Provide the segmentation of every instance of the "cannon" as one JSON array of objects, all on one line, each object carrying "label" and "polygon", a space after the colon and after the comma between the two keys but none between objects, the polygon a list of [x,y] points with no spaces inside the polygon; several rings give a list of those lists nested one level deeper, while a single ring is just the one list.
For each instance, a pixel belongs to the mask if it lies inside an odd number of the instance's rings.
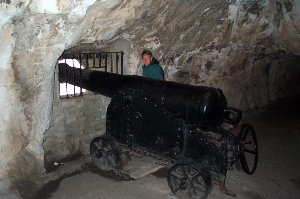
[{"label": "cannon", "polygon": [[[59,64],[59,76],[60,82],[66,82],[106,96],[112,99],[107,108],[106,127],[106,134],[93,139],[90,145],[90,156],[99,169],[106,171],[113,170],[117,172],[129,159],[128,152],[133,151],[150,156],[166,163],[170,167],[167,178],[169,187],[174,194],[181,198],[191,198],[202,199],[206,198],[212,186],[213,181],[225,183],[227,168],[236,164],[241,166],[246,173],[250,175],[256,171],[258,156],[258,150],[256,134],[252,126],[248,123],[241,125],[240,132],[236,135],[231,131],[236,129],[241,119],[242,111],[227,106],[226,99],[221,89],[202,86],[194,86],[168,81],[155,80],[138,76],[121,75],[85,69],[72,68],[66,64]],[[226,128],[223,124],[228,124],[232,129]]]}]

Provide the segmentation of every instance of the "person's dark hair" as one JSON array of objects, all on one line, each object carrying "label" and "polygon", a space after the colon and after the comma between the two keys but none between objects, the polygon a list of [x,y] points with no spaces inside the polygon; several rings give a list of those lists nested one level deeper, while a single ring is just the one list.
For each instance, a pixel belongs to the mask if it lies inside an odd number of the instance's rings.
[{"label": "person's dark hair", "polygon": [[142,59],[145,54],[151,56],[152,58],[152,52],[149,50],[144,49],[142,52],[141,57],[142,55]]}]

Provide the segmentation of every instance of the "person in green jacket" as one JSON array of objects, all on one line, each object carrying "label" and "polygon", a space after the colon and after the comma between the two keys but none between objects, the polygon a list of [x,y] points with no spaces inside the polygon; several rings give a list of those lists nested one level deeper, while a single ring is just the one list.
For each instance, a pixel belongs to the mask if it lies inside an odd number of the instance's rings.
[{"label": "person in green jacket", "polygon": [[159,80],[164,80],[164,72],[162,68],[159,64],[159,63],[153,56],[151,51],[149,50],[143,50],[142,55],[141,54],[143,61],[144,65],[143,66],[143,71],[142,75],[145,77],[154,79]]}]

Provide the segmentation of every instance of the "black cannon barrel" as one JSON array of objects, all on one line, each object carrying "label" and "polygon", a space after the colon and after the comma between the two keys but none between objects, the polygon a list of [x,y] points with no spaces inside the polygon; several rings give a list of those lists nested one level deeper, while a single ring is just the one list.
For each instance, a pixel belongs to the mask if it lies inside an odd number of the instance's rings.
[{"label": "black cannon barrel", "polygon": [[155,80],[134,75],[131,76],[127,75],[122,75],[103,72],[86,69],[80,69],[68,66],[67,64],[59,64],[59,77],[61,82],[66,82],[86,89],[93,92],[102,94],[103,95],[112,98],[122,91],[135,91],[131,94],[135,93],[152,99],[159,105],[163,106],[173,113],[178,115],[185,120],[192,124],[202,127],[214,127],[220,125],[224,120],[224,115],[226,112],[227,106],[226,99],[221,89],[201,86],[194,86],[168,81]]}]

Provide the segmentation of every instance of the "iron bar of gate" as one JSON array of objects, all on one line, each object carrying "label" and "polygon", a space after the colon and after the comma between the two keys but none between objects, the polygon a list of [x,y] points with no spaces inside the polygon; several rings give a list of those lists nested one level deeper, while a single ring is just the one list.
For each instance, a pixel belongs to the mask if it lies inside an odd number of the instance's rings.
[{"label": "iron bar of gate", "polygon": [[[68,98],[68,91],[67,93],[68,84],[66,83],[66,98]],[[65,82],[68,82],[68,77],[66,77],[66,79],[67,81]],[[66,62],[66,58],[64,61],[65,61],[65,64],[68,64]],[[67,73],[67,68],[65,70]]]},{"label": "iron bar of gate", "polygon": [[[100,68],[105,70],[105,72],[108,72],[109,68],[108,68],[110,64],[110,72],[114,72],[118,74],[123,74],[124,66],[123,62],[124,60],[124,52],[122,51],[120,52],[98,52],[100,53],[95,52],[87,53],[69,54],[65,54],[60,57],[60,60],[65,60],[63,61],[66,65],[67,63],[67,59],[72,59],[72,64],[71,64],[73,68],[76,67],[75,60],[75,59],[79,60],[79,67],[80,69],[87,68]],[[65,97],[61,96],[61,98],[68,98],[72,96],[81,96],[83,95],[82,81],[82,71],[80,71],[80,94],[76,95],[76,86],[73,87],[73,94],[68,92],[68,87],[71,86],[66,83],[65,87],[66,89],[66,93]],[[87,66],[83,67],[84,60],[82,60],[85,59],[85,63],[86,65]],[[96,62],[98,58],[99,63],[97,64]],[[76,81],[75,79],[75,75],[73,75],[74,80]],[[68,71],[66,67],[66,75]],[[93,63],[89,64],[91,60]],[[59,90],[61,88],[60,84],[59,86]],[[110,59],[110,63],[109,65],[109,60],[107,59]],[[114,70],[113,67],[117,67]],[[115,56],[117,57],[112,57]],[[66,79],[68,78],[67,76]]]},{"label": "iron bar of gate", "polygon": [[107,53],[105,53],[105,72],[107,72]]},{"label": "iron bar of gate", "polygon": [[123,58],[124,52],[122,50],[121,55],[121,73],[123,76]]},{"label": "iron bar of gate", "polygon": [[95,68],[95,53],[93,53],[93,68]]},{"label": "iron bar of gate", "polygon": [[[74,59],[74,55],[73,53],[72,60],[72,65],[73,69],[75,68]],[[76,96],[76,91],[75,90],[76,86],[74,84],[73,87],[73,95]],[[73,72],[73,76],[75,82],[76,79],[75,78],[75,69]]]},{"label": "iron bar of gate", "polygon": [[[59,84],[58,82],[59,93],[60,98],[61,96],[60,95],[61,87],[60,83],[59,74],[58,73],[58,78]],[[55,79],[56,75],[55,73],[54,75],[54,79],[56,83],[56,77]],[[56,66],[58,69],[58,62]],[[60,59],[59,58],[59,60],[60,60]]]},{"label": "iron bar of gate", "polygon": [[85,68],[89,69],[89,60],[88,53],[85,53],[86,64]]},{"label": "iron bar of gate", "polygon": [[[80,96],[82,96],[83,95],[82,90],[82,71],[80,70]],[[82,58],[80,53],[79,55],[80,65],[80,69],[83,69],[82,68]]]},{"label": "iron bar of gate", "polygon": [[114,53],[116,54],[116,72],[118,75],[119,62],[119,54],[118,53]]},{"label": "iron bar of gate", "polygon": [[111,73],[113,73],[113,53],[110,53],[110,57],[111,67]]},{"label": "iron bar of gate", "polygon": [[86,52],[85,56],[86,64],[86,68],[89,68],[88,58],[88,54]]},{"label": "iron bar of gate", "polygon": [[99,66],[101,69],[102,65],[102,53],[99,53]]}]

